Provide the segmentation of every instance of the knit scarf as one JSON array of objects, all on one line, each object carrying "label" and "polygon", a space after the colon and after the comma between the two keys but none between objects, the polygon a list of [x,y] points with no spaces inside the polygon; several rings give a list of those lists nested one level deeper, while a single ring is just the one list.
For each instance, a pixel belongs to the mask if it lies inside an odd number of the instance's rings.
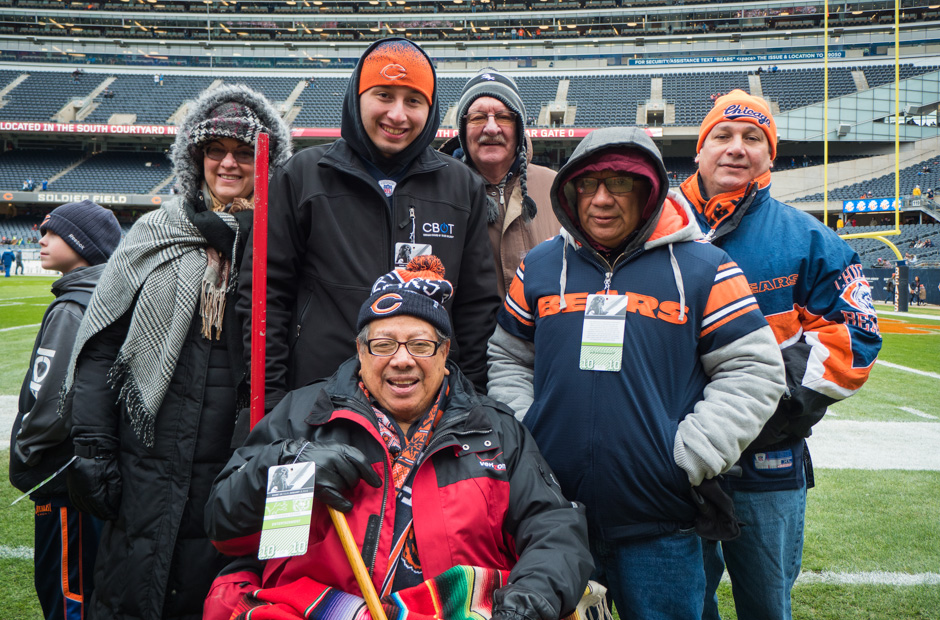
[{"label": "knit scarf", "polygon": [[[214,246],[210,245],[206,247],[207,267],[202,282],[200,297],[200,312],[202,319],[202,328],[201,332],[204,337],[211,340],[214,332],[216,341],[220,339],[226,301],[231,280],[232,262],[231,258],[224,258]],[[219,199],[206,186],[205,190],[210,197],[212,212],[233,214],[244,211],[253,210],[253,196],[248,199],[236,197],[232,203],[225,204]]]},{"label": "knit scarf", "polygon": [[771,179],[771,172],[767,171],[750,182],[741,189],[717,195],[711,198],[706,198],[700,184],[699,173],[692,175],[680,185],[680,190],[689,201],[694,209],[705,218],[710,228],[714,230],[720,225],[735,214],[736,209],[755,187],[759,190],[769,186]]},{"label": "knit scarf", "polygon": [[[146,447],[153,447],[156,417],[175,369],[180,352],[188,334],[202,284],[209,268],[206,252],[209,242],[179,200],[173,200],[138,220],[109,261],[87,309],[79,329],[62,391],[66,395],[73,387],[75,364],[85,344],[94,336],[119,319],[133,307],[129,330],[108,376],[110,387],[120,390],[118,399],[125,404],[133,430]],[[228,230],[234,231],[234,245],[227,255],[232,256],[239,241],[238,226],[234,217],[226,213],[215,213]],[[231,291],[236,280],[234,269],[229,267],[224,292]]]},{"label": "knit scarf", "polygon": [[[392,477],[395,486],[397,503],[395,524],[393,535],[394,541],[389,560],[389,570],[382,585],[382,595],[389,595],[396,583],[396,575],[403,562],[407,565],[406,569],[420,575],[421,569],[413,526],[413,518],[411,511],[410,490],[406,485],[420,460],[444,411],[443,405],[449,392],[449,386],[446,377],[435,401],[410,439],[406,440],[406,445],[402,447],[397,428],[379,408],[373,406],[373,410],[378,420],[380,434],[393,458]],[[369,392],[361,380],[358,385],[368,400],[372,402]]]}]

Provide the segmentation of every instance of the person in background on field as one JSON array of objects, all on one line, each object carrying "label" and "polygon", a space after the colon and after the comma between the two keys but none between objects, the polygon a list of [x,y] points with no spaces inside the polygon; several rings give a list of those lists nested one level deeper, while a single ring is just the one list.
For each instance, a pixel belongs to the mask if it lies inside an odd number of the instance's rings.
[{"label": "person in background on field", "polygon": [[[34,583],[45,620],[83,620],[94,586],[93,570],[101,526],[98,520],[78,510],[69,500],[65,474],[62,470],[73,456],[69,419],[58,415],[60,391],[81,319],[108,259],[121,239],[120,225],[111,211],[87,200],[63,205],[53,210],[41,223],[40,260],[43,269],[62,272],[62,276],[51,285],[56,298],[47,309],[36,338],[29,366],[20,393],[11,439],[9,476],[13,486],[29,495],[34,504]],[[37,488],[40,483],[55,474],[54,478]]]},{"label": "person in background on field", "polygon": [[6,248],[0,256],[0,260],[3,266],[5,277],[11,277],[11,269],[12,265],[15,260],[15,255],[11,248]]},{"label": "person in background on field", "polygon": [[113,256],[86,313],[76,340],[73,371],[66,376],[65,414],[71,413],[76,461],[68,470],[69,493],[76,506],[105,521],[95,572],[96,586],[88,616],[92,620],[201,619],[203,602],[213,578],[226,563],[214,549],[203,528],[204,507],[213,480],[247,434],[247,419],[240,435],[236,424],[237,412],[247,404],[241,325],[234,315],[237,276],[253,217],[255,141],[262,130],[270,135],[270,161],[277,166],[291,155],[289,130],[272,104],[262,95],[240,84],[205,91],[191,106],[171,149],[171,161],[182,193],[137,220]]},{"label": "person in background on field", "polygon": [[18,249],[15,253],[15,262],[16,266],[15,268],[14,275],[24,275],[24,265],[23,261],[22,250]]},{"label": "person in background on field", "polygon": [[791,614],[790,592],[800,572],[807,488],[813,487],[812,467],[805,439],[830,405],[855,393],[866,381],[882,343],[870,288],[858,255],[836,233],[811,216],[770,197],[771,171],[777,148],[776,125],[767,102],[736,89],[718,101],[701,124],[697,148],[698,171],[679,186],[707,240],[728,253],[747,278],[759,306],[774,331],[786,368],[787,390],[771,418],[740,458],[741,477],[725,477],[723,485],[733,499],[736,515],[746,524],[739,539],[717,543],[705,541],[705,565],[709,583],[703,619],[718,620],[716,590],[726,565],[730,576],[737,615],[740,620],[790,620]]},{"label": "person in background on field", "polygon": [[483,177],[488,195],[487,216],[489,235],[498,274],[497,281],[500,297],[504,298],[520,261],[536,245],[559,233],[560,225],[552,211],[549,191],[555,176],[555,171],[531,163],[532,151],[531,142],[525,134],[525,108],[515,81],[495,70],[489,68],[481,71],[466,83],[457,106],[459,134],[440,147],[442,151],[460,158]]}]

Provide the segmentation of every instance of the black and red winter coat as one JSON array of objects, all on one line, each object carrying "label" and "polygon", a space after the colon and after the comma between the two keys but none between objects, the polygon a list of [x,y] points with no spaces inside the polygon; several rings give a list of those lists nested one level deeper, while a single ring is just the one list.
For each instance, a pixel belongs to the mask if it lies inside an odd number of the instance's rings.
[{"label": "black and red winter coat", "polygon": [[[556,620],[576,607],[592,569],[583,507],[566,500],[530,434],[505,406],[478,394],[453,363],[448,362],[450,391],[443,414],[415,474],[412,489],[414,528],[425,580],[459,564],[511,570],[510,584],[495,595],[502,610],[538,610],[541,620]],[[373,410],[358,387],[358,360],[352,357],[331,378],[291,392],[253,430],[244,446],[238,449],[215,482],[206,509],[206,529],[218,550],[231,555],[258,555],[268,468],[277,465],[283,443],[292,439],[349,444],[361,450],[384,482],[380,489],[361,482],[347,496],[354,506],[346,519],[378,590],[388,569],[396,506],[395,490],[391,478],[392,459],[380,435]],[[260,586],[266,588],[288,584],[302,576],[356,595],[361,595],[325,506],[316,501],[306,555],[266,561]],[[242,579],[238,574],[219,578],[233,585]]]}]

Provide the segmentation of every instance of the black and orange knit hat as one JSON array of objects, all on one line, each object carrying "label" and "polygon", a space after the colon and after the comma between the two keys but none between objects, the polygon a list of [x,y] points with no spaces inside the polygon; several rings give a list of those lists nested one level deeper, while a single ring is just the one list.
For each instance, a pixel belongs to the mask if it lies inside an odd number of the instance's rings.
[{"label": "black and orange knit hat", "polygon": [[362,62],[359,78],[358,94],[360,95],[370,88],[377,86],[406,86],[414,89],[424,95],[429,104],[433,103],[435,80],[433,68],[425,55],[414,45],[408,41],[395,39],[377,45]]},{"label": "black and orange knit hat", "polygon": [[445,334],[448,338],[452,337],[452,329],[449,317],[443,304],[453,295],[453,285],[445,278],[445,269],[440,259],[433,255],[423,255],[413,258],[404,269],[396,269],[382,276],[374,283],[371,296],[365,301],[359,312],[356,329],[358,332],[373,320],[401,315],[412,316],[425,320]]}]

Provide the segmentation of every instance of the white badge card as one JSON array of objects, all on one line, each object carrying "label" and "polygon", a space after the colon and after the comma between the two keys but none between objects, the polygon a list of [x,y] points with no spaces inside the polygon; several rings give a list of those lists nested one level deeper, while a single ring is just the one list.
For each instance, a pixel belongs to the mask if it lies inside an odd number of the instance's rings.
[{"label": "white badge card", "polygon": [[307,549],[312,515],[315,473],[315,462],[306,462],[289,465],[269,467],[265,508],[258,556],[259,560],[303,555]]},{"label": "white badge card", "polygon": [[431,244],[396,243],[395,250],[395,266],[401,268],[406,267],[410,260],[418,256],[432,254],[432,248]]},{"label": "white badge card", "polygon": [[621,370],[627,297],[623,295],[588,295],[585,309],[579,366],[583,370],[616,372]]}]

